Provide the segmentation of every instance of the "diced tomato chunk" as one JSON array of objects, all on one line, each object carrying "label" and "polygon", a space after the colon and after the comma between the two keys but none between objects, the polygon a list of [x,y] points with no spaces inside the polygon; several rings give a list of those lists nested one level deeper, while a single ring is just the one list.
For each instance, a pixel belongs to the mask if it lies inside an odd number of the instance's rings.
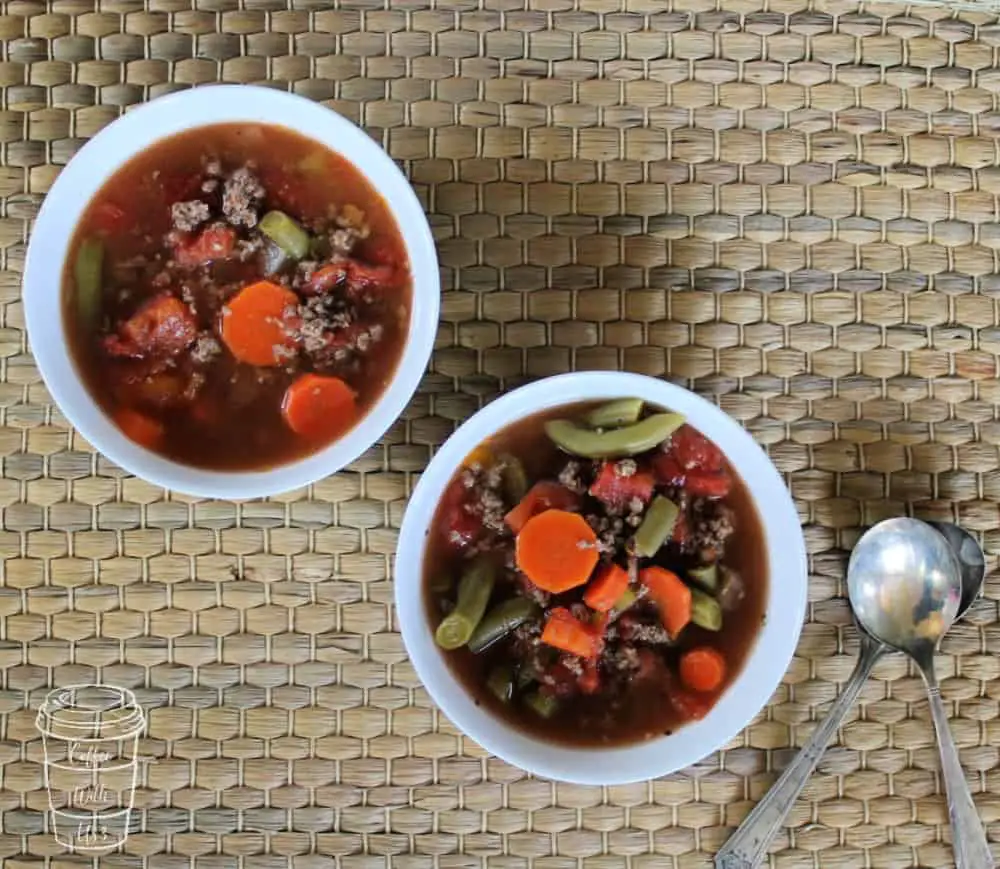
[{"label": "diced tomato chunk", "polygon": [[580,503],[580,497],[574,492],[560,484],[549,480],[543,480],[534,484],[518,505],[506,514],[504,521],[514,534],[519,533],[527,521],[535,515],[549,509],[568,510],[576,510]]},{"label": "diced tomato chunk", "polygon": [[443,521],[442,532],[448,545],[456,549],[463,549],[473,543],[480,536],[483,527],[481,517],[467,509],[469,501],[469,490],[463,485],[462,480],[458,479],[453,481],[446,491],[442,499],[443,505]]},{"label": "diced tomato chunk", "polygon": [[302,293],[306,295],[319,295],[328,293],[346,282],[348,273],[347,261],[341,261],[332,263],[317,269],[307,281],[302,286]]},{"label": "diced tomato chunk", "polygon": [[589,490],[590,495],[613,509],[620,510],[637,498],[644,506],[651,499],[655,482],[652,474],[641,469],[627,477],[620,474],[617,462],[604,462]]},{"label": "diced tomato chunk", "polygon": [[723,457],[721,451],[703,435],[689,425],[684,425],[672,435],[670,451],[681,467],[685,470],[719,471],[723,466]]},{"label": "diced tomato chunk", "polygon": [[692,496],[713,499],[723,498],[729,493],[731,486],[731,478],[724,470],[712,473],[692,473],[687,476],[686,489]]},{"label": "diced tomato chunk", "polygon": [[144,358],[148,356],[159,359],[177,356],[193,343],[198,333],[196,320],[189,307],[172,295],[165,293],[150,299],[129,319],[122,324],[117,335],[110,335],[104,339],[104,348],[109,355],[119,357]]},{"label": "diced tomato chunk", "polygon": [[657,481],[663,485],[683,487],[686,479],[686,473],[677,460],[672,454],[665,452],[659,452],[652,458],[652,468]]},{"label": "diced tomato chunk", "polygon": [[391,266],[373,265],[366,265],[353,260],[347,260],[348,269],[346,287],[346,292],[348,296],[355,299],[391,288],[396,281],[397,274],[395,269]]},{"label": "diced tomato chunk", "polygon": [[192,239],[179,242],[175,245],[174,258],[180,266],[189,268],[207,264],[213,261],[226,258],[232,254],[236,244],[236,231],[229,227],[208,227]]}]

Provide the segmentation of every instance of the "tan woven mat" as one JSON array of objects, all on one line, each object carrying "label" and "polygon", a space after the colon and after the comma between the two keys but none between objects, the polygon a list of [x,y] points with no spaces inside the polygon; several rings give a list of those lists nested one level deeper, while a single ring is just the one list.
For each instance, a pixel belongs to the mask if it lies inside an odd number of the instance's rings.
[{"label": "tan woven mat", "polygon": [[[992,568],[1000,551],[1000,381],[996,354],[1000,348],[1000,30],[991,18],[925,6],[812,5],[799,0],[440,0],[309,2],[151,0],[147,3],[11,2],[2,6],[0,428],[3,580],[0,631],[0,855],[10,869],[77,862],[52,838],[35,711],[50,687],[97,681],[133,688],[147,711],[134,833],[101,866],[334,869],[703,867],[836,696],[857,651],[841,582],[848,550],[864,524],[900,512],[958,520],[983,535]],[[401,162],[425,203],[438,239],[445,291],[437,352],[417,398],[383,444],[334,479],[265,503],[190,502],[125,476],[72,433],[51,403],[25,344],[19,279],[31,220],[52,180],[77,147],[127,106],[189,84],[269,81],[328,104],[363,124]],[[457,421],[501,390],[543,375],[594,366],[665,375],[713,396],[766,446],[794,492],[811,552],[810,611],[796,658],[772,703],[729,748],[666,780],[608,789],[552,785],[488,757],[439,715],[416,680],[393,623],[391,567],[396,531],[414,478]],[[883,661],[795,810],[772,862],[780,869],[953,866],[946,810],[923,688],[915,673],[896,656]],[[946,638],[939,668],[963,762],[993,837],[1000,840],[997,578],[991,578],[984,601]]]}]

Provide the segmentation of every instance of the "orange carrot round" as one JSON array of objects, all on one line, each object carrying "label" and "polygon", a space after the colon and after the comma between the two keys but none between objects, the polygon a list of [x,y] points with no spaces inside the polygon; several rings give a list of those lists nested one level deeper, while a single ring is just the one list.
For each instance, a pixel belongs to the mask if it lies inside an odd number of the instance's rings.
[{"label": "orange carrot round", "polygon": [[221,337],[230,351],[239,361],[258,366],[280,366],[294,354],[295,340],[289,333],[290,311],[295,312],[299,299],[291,290],[269,281],[259,281],[246,287],[227,303],[221,317]]},{"label": "orange carrot round", "polygon": [[138,444],[149,449],[157,449],[161,446],[165,433],[165,428],[159,420],[127,407],[121,407],[114,413],[114,421],[126,436]]},{"label": "orange carrot round", "polygon": [[551,609],[540,640],[545,644],[585,659],[589,659],[598,655],[601,649],[601,636],[592,626],[584,625],[567,609],[562,606]]},{"label": "orange carrot round", "polygon": [[563,510],[550,509],[533,516],[524,524],[516,538],[516,560],[518,568],[539,588],[554,593],[560,593],[581,585],[587,582],[599,559],[596,534],[581,515]]},{"label": "orange carrot round", "polygon": [[692,610],[692,596],[690,588],[673,572],[655,565],[641,569],[639,576],[640,583],[648,589],[649,595],[658,608],[662,624],[672,637],[676,637],[691,620]]},{"label": "orange carrot round", "polygon": [[347,383],[339,378],[308,373],[302,375],[287,388],[282,405],[282,412],[287,425],[296,433],[310,439],[329,439],[344,431],[356,419],[356,394]]},{"label": "orange carrot round", "polygon": [[590,583],[583,597],[584,602],[592,609],[598,612],[606,612],[610,611],[628,588],[629,580],[627,572],[618,565],[612,563],[603,568]]},{"label": "orange carrot round", "polygon": [[680,674],[682,682],[690,689],[702,693],[709,693],[717,690],[723,684],[726,674],[726,661],[722,654],[714,648],[705,646],[692,649],[683,654],[680,661]]}]

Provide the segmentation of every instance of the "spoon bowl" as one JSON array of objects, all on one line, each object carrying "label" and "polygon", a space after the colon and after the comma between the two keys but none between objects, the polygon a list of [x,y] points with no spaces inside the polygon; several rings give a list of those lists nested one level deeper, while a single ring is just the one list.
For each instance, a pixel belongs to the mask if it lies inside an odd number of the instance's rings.
[{"label": "spoon bowl", "polygon": [[892,647],[916,657],[926,658],[957,617],[962,599],[962,568],[953,548],[941,533],[922,521],[901,516],[879,523],[862,536],[851,555],[848,570],[848,592],[852,608],[861,626],[875,638]]},{"label": "spoon bowl", "polygon": [[917,665],[925,682],[940,753],[952,827],[957,869],[993,869],[994,863],[984,830],[962,769],[934,669],[934,653],[937,643],[955,620],[963,599],[963,565],[946,536],[926,523],[911,518],[896,518],[879,523],[863,535],[852,554],[848,568],[848,592],[855,617],[873,640],[905,652]]}]

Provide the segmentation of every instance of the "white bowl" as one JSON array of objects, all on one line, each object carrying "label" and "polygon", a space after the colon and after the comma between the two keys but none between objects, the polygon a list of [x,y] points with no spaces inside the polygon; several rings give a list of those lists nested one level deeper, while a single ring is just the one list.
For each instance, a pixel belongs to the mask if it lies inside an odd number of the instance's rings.
[{"label": "white bowl", "polygon": [[[474,415],[449,438],[424,471],[406,509],[397,548],[395,597],[404,642],[416,670],[432,698],[453,723],[491,753],[534,774],[572,783],[604,785],[619,784],[659,777],[696,763],[734,738],[768,702],[792,659],[806,611],[807,559],[799,518],[783,481],[764,452],[740,426],[717,407],[687,390],[647,376],[610,372],[581,372],[549,377],[502,396]],[[608,748],[574,747],[534,738],[510,726],[477,704],[453,674],[435,641],[425,608],[422,586],[426,540],[442,493],[467,455],[478,445],[511,424],[541,411],[569,403],[634,396],[685,415],[690,423],[718,445],[745,482],[760,517],[766,552],[769,581],[765,608],[766,619],[740,673],[704,719],[684,725],[673,734],[637,744]]]},{"label": "white bowl", "polygon": [[[319,103],[268,88],[234,85],[195,88],[153,100],[128,112],[91,139],[67,165],[46,197],[32,231],[23,280],[23,295],[30,346],[49,391],[66,418],[95,448],[126,470],[157,485],[198,496],[232,499],[261,497],[305,486],[343,468],[374,444],[400,415],[417,388],[432,350],[439,319],[440,287],[436,251],[427,218],[407,179],[378,144],[352,123]],[[363,174],[389,205],[404,240],[414,283],[407,340],[392,381],[377,402],[354,428],[328,447],[299,460],[257,471],[213,471],[182,465],[143,448],[123,435],[89,394],[70,355],[62,317],[61,292],[63,271],[69,245],[84,210],[103,185],[124,163],[159,140],[201,126],[238,122],[280,125],[312,139],[345,157]]]}]

